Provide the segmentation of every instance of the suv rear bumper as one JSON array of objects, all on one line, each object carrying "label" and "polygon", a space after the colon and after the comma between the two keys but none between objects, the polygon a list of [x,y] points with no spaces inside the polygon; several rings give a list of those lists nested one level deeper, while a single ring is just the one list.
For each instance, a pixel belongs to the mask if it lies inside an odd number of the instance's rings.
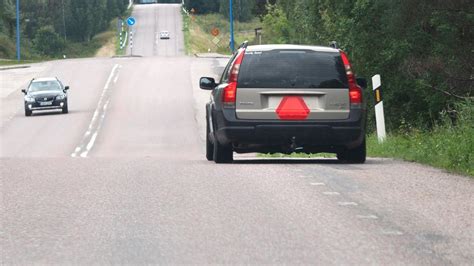
[{"label": "suv rear bumper", "polygon": [[231,110],[213,111],[213,118],[215,133],[218,142],[225,145],[233,144],[234,147],[239,145],[261,147],[255,151],[268,151],[273,150],[268,147],[279,147],[293,143],[306,150],[315,152],[324,151],[330,152],[346,148],[353,148],[358,146],[363,142],[366,131],[366,111],[358,108],[351,111],[349,119],[343,120],[307,121],[292,121],[238,120],[235,116],[235,111]]}]

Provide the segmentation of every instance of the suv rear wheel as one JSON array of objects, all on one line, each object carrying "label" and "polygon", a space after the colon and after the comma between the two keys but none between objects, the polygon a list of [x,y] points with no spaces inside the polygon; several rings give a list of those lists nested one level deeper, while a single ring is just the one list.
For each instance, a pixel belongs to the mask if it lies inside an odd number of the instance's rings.
[{"label": "suv rear wheel", "polygon": [[232,163],[233,159],[233,151],[231,146],[226,146],[222,145],[215,139],[213,147],[213,158],[216,163]]},{"label": "suv rear wheel", "polygon": [[365,162],[366,160],[366,142],[365,137],[364,139],[360,146],[357,147],[352,149],[347,149],[338,153],[337,152],[337,156],[338,160],[350,163],[361,164]]},{"label": "suv rear wheel", "polygon": [[210,135],[210,128],[209,121],[210,120],[206,119],[207,123],[206,121],[206,157],[208,161],[212,161],[214,158],[214,146],[212,142],[211,142],[209,137]]}]

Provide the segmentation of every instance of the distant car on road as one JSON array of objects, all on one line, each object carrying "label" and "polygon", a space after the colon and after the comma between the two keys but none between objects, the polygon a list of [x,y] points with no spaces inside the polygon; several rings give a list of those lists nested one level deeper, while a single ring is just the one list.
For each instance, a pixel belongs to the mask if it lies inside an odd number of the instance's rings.
[{"label": "distant car on road", "polygon": [[58,78],[50,77],[52,78],[40,78],[31,80],[29,84],[27,89],[23,89],[22,92],[25,94],[24,99],[25,116],[31,116],[33,111],[48,110],[60,109],[63,113],[68,113],[68,98],[67,91],[69,90],[69,86],[64,86]]},{"label": "distant car on road", "polygon": [[363,163],[366,159],[366,109],[361,89],[367,86],[365,79],[356,79],[347,55],[341,50],[329,47],[289,45],[266,45],[248,46],[244,43],[233,55],[226,67],[219,81],[206,77],[201,78],[200,85],[201,89],[212,91],[211,100],[206,106],[206,121],[207,125],[206,144],[206,156],[208,160],[213,160],[217,163],[228,163],[233,161],[233,152],[242,153],[258,152],[263,153],[282,153],[289,154],[294,152],[311,153],[329,152],[336,153],[339,160],[352,163]]},{"label": "distant car on road", "polygon": [[160,39],[170,39],[170,33],[167,31],[161,31],[160,34]]}]

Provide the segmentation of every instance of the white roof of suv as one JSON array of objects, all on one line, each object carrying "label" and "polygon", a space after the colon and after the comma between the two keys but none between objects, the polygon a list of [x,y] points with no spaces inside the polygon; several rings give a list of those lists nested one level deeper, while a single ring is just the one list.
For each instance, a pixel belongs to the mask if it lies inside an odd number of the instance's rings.
[{"label": "white roof of suv", "polygon": [[54,77],[43,77],[41,78],[37,78],[33,80],[33,82],[37,82],[52,81],[58,81],[58,79]]},{"label": "white roof of suv", "polygon": [[246,51],[250,52],[255,51],[267,51],[279,49],[284,50],[311,50],[321,52],[340,52],[338,51],[340,50],[329,47],[319,46],[299,45],[277,44],[274,44],[270,45],[258,45],[248,46],[246,50]]}]

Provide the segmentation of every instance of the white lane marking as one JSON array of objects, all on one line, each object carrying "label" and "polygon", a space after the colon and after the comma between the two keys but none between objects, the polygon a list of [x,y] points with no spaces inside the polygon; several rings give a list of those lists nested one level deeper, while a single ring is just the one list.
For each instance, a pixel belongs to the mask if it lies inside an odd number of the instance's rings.
[{"label": "white lane marking", "polygon": [[[116,71],[120,66],[117,64],[115,64],[108,78],[98,102],[98,104],[90,123],[88,129],[84,135],[83,142],[92,134],[91,138],[87,144],[84,151],[83,148],[84,144],[82,142],[71,155],[71,157],[76,157],[80,152],[80,157],[86,158],[88,154],[93,147],[99,130],[100,130],[102,123],[105,117],[105,111],[107,108],[109,100],[102,106],[107,91],[116,73]],[[100,116],[101,108],[104,113]]]},{"label": "white lane marking", "polygon": [[354,202],[338,202],[338,205],[341,206],[358,206],[358,203]]},{"label": "white lane marking", "polygon": [[370,219],[374,220],[379,218],[375,215],[357,215],[357,218],[362,219]]},{"label": "white lane marking", "polygon": [[117,74],[114,80],[114,83],[117,83],[118,79],[120,75],[118,74]]},{"label": "white lane marking", "polygon": [[86,158],[89,152],[92,148],[95,143],[98,133],[99,132],[95,132],[92,136],[89,142],[86,147],[86,150],[82,153],[81,153],[80,157],[85,158]]},{"label": "white lane marking", "polygon": [[382,232],[383,235],[387,235],[400,236],[404,234],[403,232],[396,230],[386,230]]},{"label": "white lane marking", "polygon": [[322,193],[325,195],[340,195],[340,193],[338,192],[327,191]]},{"label": "white lane marking", "polygon": [[310,185],[315,186],[325,186],[325,183],[315,182],[314,183],[310,183]]},{"label": "white lane marking", "polygon": [[99,131],[102,125],[102,123],[105,117],[105,112],[107,109],[107,108],[110,101],[109,99],[104,105],[103,108],[103,113],[101,117],[100,123],[96,131],[90,140],[86,147],[86,151],[85,151],[79,155],[83,158],[86,158],[89,152],[92,148],[94,145]]},{"label": "white lane marking", "polygon": [[[103,108],[103,111],[106,111],[109,103],[110,101],[109,99],[105,104]],[[105,113],[101,116],[105,117]]]}]

